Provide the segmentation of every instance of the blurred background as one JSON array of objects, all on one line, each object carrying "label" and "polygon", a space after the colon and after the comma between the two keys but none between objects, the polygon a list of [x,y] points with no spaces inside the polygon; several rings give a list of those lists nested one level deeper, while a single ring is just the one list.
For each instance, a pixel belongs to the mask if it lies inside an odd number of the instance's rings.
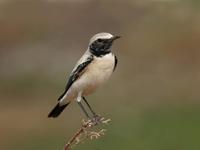
[{"label": "blurred background", "polygon": [[61,150],[66,141],[81,126],[81,121],[84,116],[79,107],[76,103],[71,104],[58,119],[48,119],[47,115],[57,101],[58,96],[62,93],[70,73],[76,62],[85,51],[90,37],[99,32],[107,32],[124,37],[114,43],[113,51],[118,57],[119,61],[118,66],[110,81],[94,94],[88,97],[89,102],[100,115],[111,118],[112,122],[108,125],[106,135],[98,140],[88,141],[73,148],[77,150],[94,149],[92,150],[111,149],[158,150],[200,150],[200,144],[200,49],[200,2],[196,0],[118,0],[113,1],[109,0],[23,0],[0,0],[0,150],[34,150],[38,149],[51,150]]}]

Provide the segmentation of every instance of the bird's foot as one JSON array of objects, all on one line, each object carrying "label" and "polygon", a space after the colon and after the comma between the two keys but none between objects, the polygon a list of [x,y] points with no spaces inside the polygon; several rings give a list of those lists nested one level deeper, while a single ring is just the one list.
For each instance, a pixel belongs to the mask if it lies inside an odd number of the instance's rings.
[{"label": "bird's foot", "polygon": [[103,117],[102,117],[99,115],[94,115],[93,118],[92,118],[88,120],[87,121],[83,120],[83,126],[93,127],[94,126],[98,125],[102,123],[103,124],[107,124],[105,125],[110,124],[108,123],[112,120],[111,119],[107,119]]},{"label": "bird's foot", "polygon": [[93,125],[97,125],[101,123],[102,117],[98,115],[94,115],[92,119],[91,118],[91,123],[92,121]]}]

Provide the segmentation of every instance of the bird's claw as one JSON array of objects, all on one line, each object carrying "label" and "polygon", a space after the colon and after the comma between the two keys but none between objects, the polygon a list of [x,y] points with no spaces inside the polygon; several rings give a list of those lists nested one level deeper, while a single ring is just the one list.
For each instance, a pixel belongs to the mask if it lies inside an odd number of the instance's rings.
[{"label": "bird's claw", "polygon": [[94,115],[94,116],[91,120],[91,122],[94,124],[92,125],[97,125],[101,123],[102,117],[98,115]]}]

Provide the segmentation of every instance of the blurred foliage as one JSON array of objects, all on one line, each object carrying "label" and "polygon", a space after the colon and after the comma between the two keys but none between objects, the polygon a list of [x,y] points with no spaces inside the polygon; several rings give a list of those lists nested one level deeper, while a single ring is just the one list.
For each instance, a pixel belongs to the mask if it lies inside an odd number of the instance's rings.
[{"label": "blurred foliage", "polygon": [[96,111],[106,117],[112,118],[112,122],[108,127],[107,133],[102,139],[78,145],[75,149],[111,149],[164,150],[199,150],[200,128],[199,110],[200,88],[200,42],[200,4],[198,0],[129,0],[123,1],[71,0],[0,0],[0,104],[0,117],[1,121],[0,130],[0,141],[1,149],[8,150],[12,149],[19,150],[47,149],[49,150],[62,149],[65,142],[79,126],[83,115],[75,102],[56,120],[47,119],[47,114],[56,102],[57,98],[64,88],[69,74],[76,62],[88,46],[88,41],[93,34],[100,32],[109,32],[123,37],[113,45],[113,52],[119,57],[119,65],[111,80],[94,94],[88,98]]}]

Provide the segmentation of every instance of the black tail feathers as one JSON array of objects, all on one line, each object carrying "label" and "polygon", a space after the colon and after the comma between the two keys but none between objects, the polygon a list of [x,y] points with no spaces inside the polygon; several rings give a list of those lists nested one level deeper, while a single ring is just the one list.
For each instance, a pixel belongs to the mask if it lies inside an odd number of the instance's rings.
[{"label": "black tail feathers", "polygon": [[63,105],[60,106],[59,102],[52,110],[48,115],[48,117],[53,117],[54,118],[58,117],[65,108],[65,107],[69,105],[69,101],[67,104]]}]

